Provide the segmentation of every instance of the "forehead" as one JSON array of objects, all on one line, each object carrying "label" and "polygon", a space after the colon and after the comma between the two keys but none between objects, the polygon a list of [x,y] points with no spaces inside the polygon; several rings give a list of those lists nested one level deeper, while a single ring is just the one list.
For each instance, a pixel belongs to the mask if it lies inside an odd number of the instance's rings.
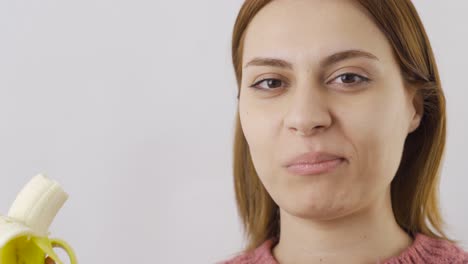
[{"label": "forehead", "polygon": [[341,50],[356,49],[368,51],[374,54],[384,61],[391,58],[391,47],[385,36],[375,24],[370,16],[356,1],[346,0],[274,0],[259,11],[252,20],[245,33],[244,45],[243,62],[257,56],[271,56],[280,57],[298,62],[303,61],[319,61],[322,57]]}]

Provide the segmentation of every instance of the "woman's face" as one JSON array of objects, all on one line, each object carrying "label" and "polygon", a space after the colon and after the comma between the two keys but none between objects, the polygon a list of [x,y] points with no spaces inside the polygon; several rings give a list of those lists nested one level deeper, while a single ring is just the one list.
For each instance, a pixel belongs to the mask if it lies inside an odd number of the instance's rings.
[{"label": "woman's face", "polygon": [[[406,90],[390,45],[384,35],[360,6],[353,1],[339,0],[318,1],[304,0],[277,0],[270,3],[255,16],[247,30],[244,43],[242,79],[239,107],[241,125],[247,141],[255,168],[263,184],[275,202],[284,210],[293,215],[317,219],[331,219],[351,213],[380,199],[388,199],[390,183],[398,168],[402,155],[405,137],[419,126],[420,115],[414,103],[414,89]],[[328,152],[344,157],[345,161],[329,173],[301,176],[290,172],[283,166],[285,162],[300,154],[314,151]],[[345,53],[350,50],[364,51],[366,55],[357,52]],[[284,61],[265,62],[264,58]]]}]

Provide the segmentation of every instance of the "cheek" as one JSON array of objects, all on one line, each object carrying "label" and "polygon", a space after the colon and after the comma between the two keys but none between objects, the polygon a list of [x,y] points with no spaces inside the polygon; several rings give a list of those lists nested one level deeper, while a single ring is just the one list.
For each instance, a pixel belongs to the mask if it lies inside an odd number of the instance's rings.
[{"label": "cheek", "polygon": [[239,102],[239,116],[242,129],[247,142],[254,167],[262,181],[265,182],[265,176],[269,177],[273,175],[274,164],[276,160],[275,154],[277,151],[275,148],[277,140],[277,135],[279,130],[276,115],[276,113],[269,111],[265,105],[262,106],[257,103],[249,102],[248,99]]},{"label": "cheek", "polygon": [[273,142],[278,132],[276,113],[269,110],[267,106],[247,98],[239,102],[239,115],[242,128],[247,141],[251,149],[257,149],[268,150],[274,146]]},{"label": "cheek", "polygon": [[383,180],[389,183],[395,174],[400,162],[405,137],[402,133],[404,120],[403,107],[398,99],[390,100],[392,97],[388,95],[376,96],[361,101],[352,107],[353,111],[341,111],[341,120],[346,140],[351,143],[353,149],[352,158],[354,159],[356,172],[359,177],[366,177],[370,178],[381,177],[373,180]]}]

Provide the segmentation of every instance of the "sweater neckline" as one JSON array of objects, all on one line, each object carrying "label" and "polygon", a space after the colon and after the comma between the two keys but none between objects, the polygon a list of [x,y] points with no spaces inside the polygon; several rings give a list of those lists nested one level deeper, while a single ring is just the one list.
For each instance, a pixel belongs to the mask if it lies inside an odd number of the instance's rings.
[{"label": "sweater neckline", "polygon": [[[378,263],[387,264],[418,263],[458,263],[464,260],[468,259],[468,253],[456,245],[446,240],[434,238],[421,233],[415,233],[412,237],[414,242],[408,247],[402,251],[399,255],[388,258]],[[253,263],[258,263],[279,264],[272,254],[272,248],[278,243],[278,238],[274,237],[267,240],[261,244],[258,248],[254,250],[252,257]]]}]

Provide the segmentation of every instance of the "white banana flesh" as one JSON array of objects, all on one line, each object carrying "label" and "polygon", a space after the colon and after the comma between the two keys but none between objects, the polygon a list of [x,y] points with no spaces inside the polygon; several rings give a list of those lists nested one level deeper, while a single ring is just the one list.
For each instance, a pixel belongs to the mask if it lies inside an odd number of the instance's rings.
[{"label": "white banana flesh", "polygon": [[68,198],[68,196],[56,181],[54,181],[41,174],[39,174],[30,181],[20,192],[13,203],[8,213],[8,216],[18,221],[31,228],[33,232],[39,236],[47,236],[50,225],[58,212]]}]

